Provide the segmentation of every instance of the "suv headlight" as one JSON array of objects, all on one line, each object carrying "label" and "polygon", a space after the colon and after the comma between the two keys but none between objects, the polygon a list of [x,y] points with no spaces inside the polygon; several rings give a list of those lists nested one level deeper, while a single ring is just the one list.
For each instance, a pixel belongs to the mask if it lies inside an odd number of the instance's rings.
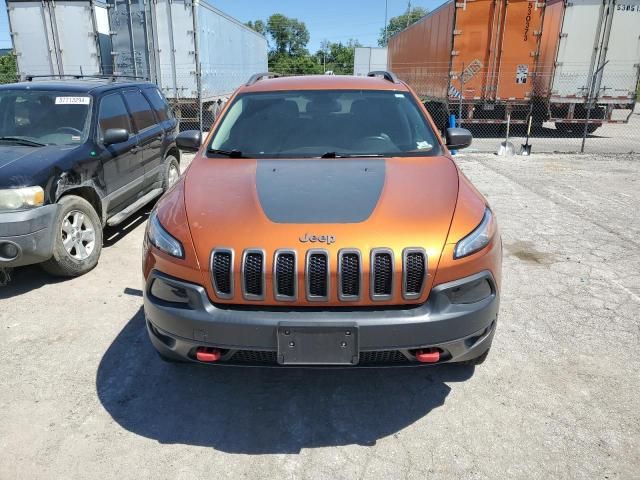
[{"label": "suv headlight", "polygon": [[454,259],[458,259],[472,254],[482,249],[488,245],[495,231],[495,222],[491,211],[488,207],[485,211],[484,216],[480,224],[468,235],[457,243],[454,252]]},{"label": "suv headlight", "polygon": [[0,189],[0,210],[18,210],[40,206],[44,204],[44,192],[42,188],[38,186],[33,186],[31,187],[27,187],[11,189]]},{"label": "suv headlight", "polygon": [[147,237],[150,243],[160,250],[174,257],[182,259],[184,258],[184,251],[181,243],[167,232],[161,224],[157,216],[157,212],[155,210],[151,212],[147,230]]}]

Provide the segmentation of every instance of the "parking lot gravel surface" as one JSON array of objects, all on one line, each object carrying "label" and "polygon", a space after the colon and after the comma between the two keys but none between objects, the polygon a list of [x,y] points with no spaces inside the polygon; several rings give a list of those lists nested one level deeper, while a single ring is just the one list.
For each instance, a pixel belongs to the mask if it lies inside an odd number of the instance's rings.
[{"label": "parking lot gravel surface", "polygon": [[319,370],[246,369],[167,364],[159,361],[146,336],[142,307],[141,248],[148,208],[119,229],[108,229],[100,265],[86,276],[70,280],[53,279],[34,266],[15,270],[10,285],[0,289],[0,479],[49,478],[273,478],[284,479],[423,478],[640,479],[640,156],[539,155],[508,158],[469,153],[456,157],[459,165],[491,202],[501,227],[504,245],[504,285],[497,333],[489,360],[477,368],[448,366],[403,369]]}]

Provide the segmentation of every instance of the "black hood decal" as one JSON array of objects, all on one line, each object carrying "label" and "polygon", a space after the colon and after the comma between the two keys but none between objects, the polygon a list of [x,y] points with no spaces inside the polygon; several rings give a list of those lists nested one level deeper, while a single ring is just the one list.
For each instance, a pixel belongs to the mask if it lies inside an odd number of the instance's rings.
[{"label": "black hood decal", "polygon": [[257,165],[256,184],[260,204],[266,216],[275,223],[296,223],[305,224],[328,223],[358,223],[367,220],[378,203],[385,180],[385,159],[313,159],[287,160],[258,160]]}]

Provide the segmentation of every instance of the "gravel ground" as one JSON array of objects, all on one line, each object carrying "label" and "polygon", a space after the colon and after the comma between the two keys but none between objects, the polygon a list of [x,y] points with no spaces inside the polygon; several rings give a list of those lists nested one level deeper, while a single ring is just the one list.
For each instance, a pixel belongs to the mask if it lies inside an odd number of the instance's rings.
[{"label": "gravel ground", "polygon": [[505,246],[503,294],[498,332],[488,361],[477,369],[446,366],[403,370],[306,371],[218,368],[160,363],[147,340],[141,307],[140,255],[146,212],[122,228],[109,230],[100,266],[82,278],[58,282],[34,267],[15,270],[12,284],[0,290],[0,478],[205,478],[422,478],[623,479],[640,478],[640,361],[637,354],[640,344],[640,157],[539,155],[524,159],[466,153],[457,158],[463,170],[488,197],[498,216]]}]

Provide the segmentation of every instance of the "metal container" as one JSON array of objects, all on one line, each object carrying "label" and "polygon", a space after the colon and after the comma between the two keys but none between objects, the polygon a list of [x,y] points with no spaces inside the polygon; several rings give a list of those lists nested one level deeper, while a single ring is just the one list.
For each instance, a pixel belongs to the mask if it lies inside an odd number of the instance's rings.
[{"label": "metal container", "polygon": [[513,123],[526,123],[529,101],[533,94],[533,79],[536,71],[537,57],[544,14],[544,4],[526,0],[476,0],[458,1],[450,0],[413,25],[389,39],[389,67],[402,79],[408,82],[424,100],[441,123],[445,123],[450,111],[457,112],[462,123],[502,123],[511,112]]},{"label": "metal container", "polygon": [[589,123],[622,122],[627,120],[611,120],[613,109],[627,109],[630,116],[635,103],[640,67],[640,0],[552,0],[547,4],[540,54],[540,74],[536,81],[537,95],[547,108],[547,117],[562,128],[566,128],[573,123],[585,123],[589,104],[595,103]]},{"label": "metal container", "polygon": [[7,7],[12,39],[17,58],[18,71],[22,75],[90,75],[102,73],[111,73],[112,63],[108,16],[106,4],[90,1],[63,0],[54,2],[49,1],[7,0]]},{"label": "metal container", "polygon": [[356,47],[354,54],[354,76],[366,76],[369,72],[374,71],[387,70],[387,63],[388,51],[386,47]]},{"label": "metal container", "polygon": [[192,127],[204,124],[205,129],[209,127],[219,106],[233,91],[253,74],[267,70],[267,41],[263,36],[203,1],[173,0],[157,0],[151,3],[140,0],[110,0],[113,6],[110,13],[115,62],[115,73],[146,77],[158,84],[167,97],[174,102],[181,116],[182,123]]}]

